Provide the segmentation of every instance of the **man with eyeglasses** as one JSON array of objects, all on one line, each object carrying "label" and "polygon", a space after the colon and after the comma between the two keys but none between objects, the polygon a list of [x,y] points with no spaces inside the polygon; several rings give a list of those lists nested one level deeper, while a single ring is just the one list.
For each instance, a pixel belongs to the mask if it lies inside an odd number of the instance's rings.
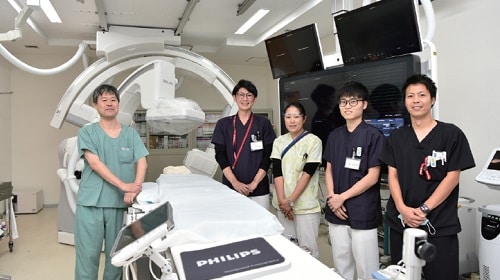
[{"label": "man with eyeglasses", "polygon": [[326,162],[325,181],[328,195],[325,210],[325,217],[329,224],[329,234],[332,245],[333,261],[335,268],[340,275],[348,280],[359,279],[372,279],[371,274],[379,269],[379,259],[377,227],[381,224],[382,218],[380,195],[380,175],[381,163],[378,159],[383,147],[385,138],[381,131],[363,121],[363,111],[368,107],[368,90],[363,84],[356,82],[348,82],[338,90],[339,105],[341,114],[346,120],[346,124],[334,129],[329,135],[325,149],[324,156]]},{"label": "man with eyeglasses", "polygon": [[235,103],[238,107],[238,111],[236,115],[226,117],[219,120],[216,125],[212,139],[212,142],[215,146],[216,159],[223,173],[223,183],[238,192],[250,198],[266,209],[270,207],[269,195],[270,191],[269,186],[269,181],[267,174],[271,162],[270,158],[273,142],[276,137],[272,125],[268,119],[254,114],[252,108],[257,97],[257,89],[253,82],[241,79],[237,84],[232,92]]}]

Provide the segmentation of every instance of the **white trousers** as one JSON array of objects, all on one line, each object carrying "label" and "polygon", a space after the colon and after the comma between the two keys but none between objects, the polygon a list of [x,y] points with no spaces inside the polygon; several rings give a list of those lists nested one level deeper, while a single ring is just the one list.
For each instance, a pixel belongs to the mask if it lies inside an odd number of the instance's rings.
[{"label": "white trousers", "polygon": [[341,276],[347,280],[362,279],[372,279],[371,273],[379,270],[379,259],[378,240],[377,229],[361,230],[352,229],[349,225],[338,225],[329,223],[329,234],[332,245],[333,264],[336,270]]},{"label": "white trousers", "polygon": [[270,195],[268,194],[259,196],[247,197],[249,198],[255,202],[260,205],[264,208],[269,211],[270,207]]},{"label": "white trousers", "polygon": [[297,239],[300,247],[306,247],[311,251],[311,255],[316,258],[319,259],[319,250],[317,241],[321,216],[320,212],[316,213],[295,215],[293,221],[288,220],[283,214],[282,212],[278,211],[277,214],[278,219],[283,226],[284,230],[283,235],[287,237],[292,237]]}]

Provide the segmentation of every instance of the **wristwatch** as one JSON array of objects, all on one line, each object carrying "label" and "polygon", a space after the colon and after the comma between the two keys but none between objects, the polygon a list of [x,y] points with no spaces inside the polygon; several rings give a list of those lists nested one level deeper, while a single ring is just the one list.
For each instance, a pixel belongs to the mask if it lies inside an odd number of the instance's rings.
[{"label": "wristwatch", "polygon": [[288,204],[290,207],[294,207],[294,202],[289,199],[287,199]]},{"label": "wristwatch", "polygon": [[427,215],[428,214],[429,214],[431,210],[430,209],[425,203],[424,203],[420,205],[419,208],[423,213]]}]

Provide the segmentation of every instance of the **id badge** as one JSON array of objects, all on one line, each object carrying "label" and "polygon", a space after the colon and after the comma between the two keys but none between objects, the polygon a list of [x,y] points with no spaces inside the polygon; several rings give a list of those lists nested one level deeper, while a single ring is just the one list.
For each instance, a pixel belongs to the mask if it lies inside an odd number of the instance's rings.
[{"label": "id badge", "polygon": [[251,148],[251,151],[258,151],[263,149],[263,144],[262,140],[258,140],[260,141],[251,142],[250,144]]},{"label": "id badge", "polygon": [[359,159],[348,157],[347,157],[345,162],[345,166],[343,167],[354,170],[359,170],[360,166],[360,164],[361,160]]}]

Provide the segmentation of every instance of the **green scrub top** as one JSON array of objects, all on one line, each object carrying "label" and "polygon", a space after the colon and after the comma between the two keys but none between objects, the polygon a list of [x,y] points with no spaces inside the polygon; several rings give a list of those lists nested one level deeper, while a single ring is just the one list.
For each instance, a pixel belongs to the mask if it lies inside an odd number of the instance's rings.
[{"label": "green scrub top", "polygon": [[98,123],[93,123],[80,128],[78,135],[78,147],[80,157],[84,159],[85,164],[78,192],[77,201],[77,205],[102,207],[125,208],[124,197],[124,192],[115,186],[111,185],[95,172],[89,166],[83,155],[86,149],[94,154],[99,156],[100,160],[107,166],[112,173],[126,183],[134,182],[136,173],[135,168],[135,163],[141,158],[145,157],[149,154],[144,144],[135,129],[127,126],[122,126],[120,134],[117,138],[112,138],[107,135]]}]

